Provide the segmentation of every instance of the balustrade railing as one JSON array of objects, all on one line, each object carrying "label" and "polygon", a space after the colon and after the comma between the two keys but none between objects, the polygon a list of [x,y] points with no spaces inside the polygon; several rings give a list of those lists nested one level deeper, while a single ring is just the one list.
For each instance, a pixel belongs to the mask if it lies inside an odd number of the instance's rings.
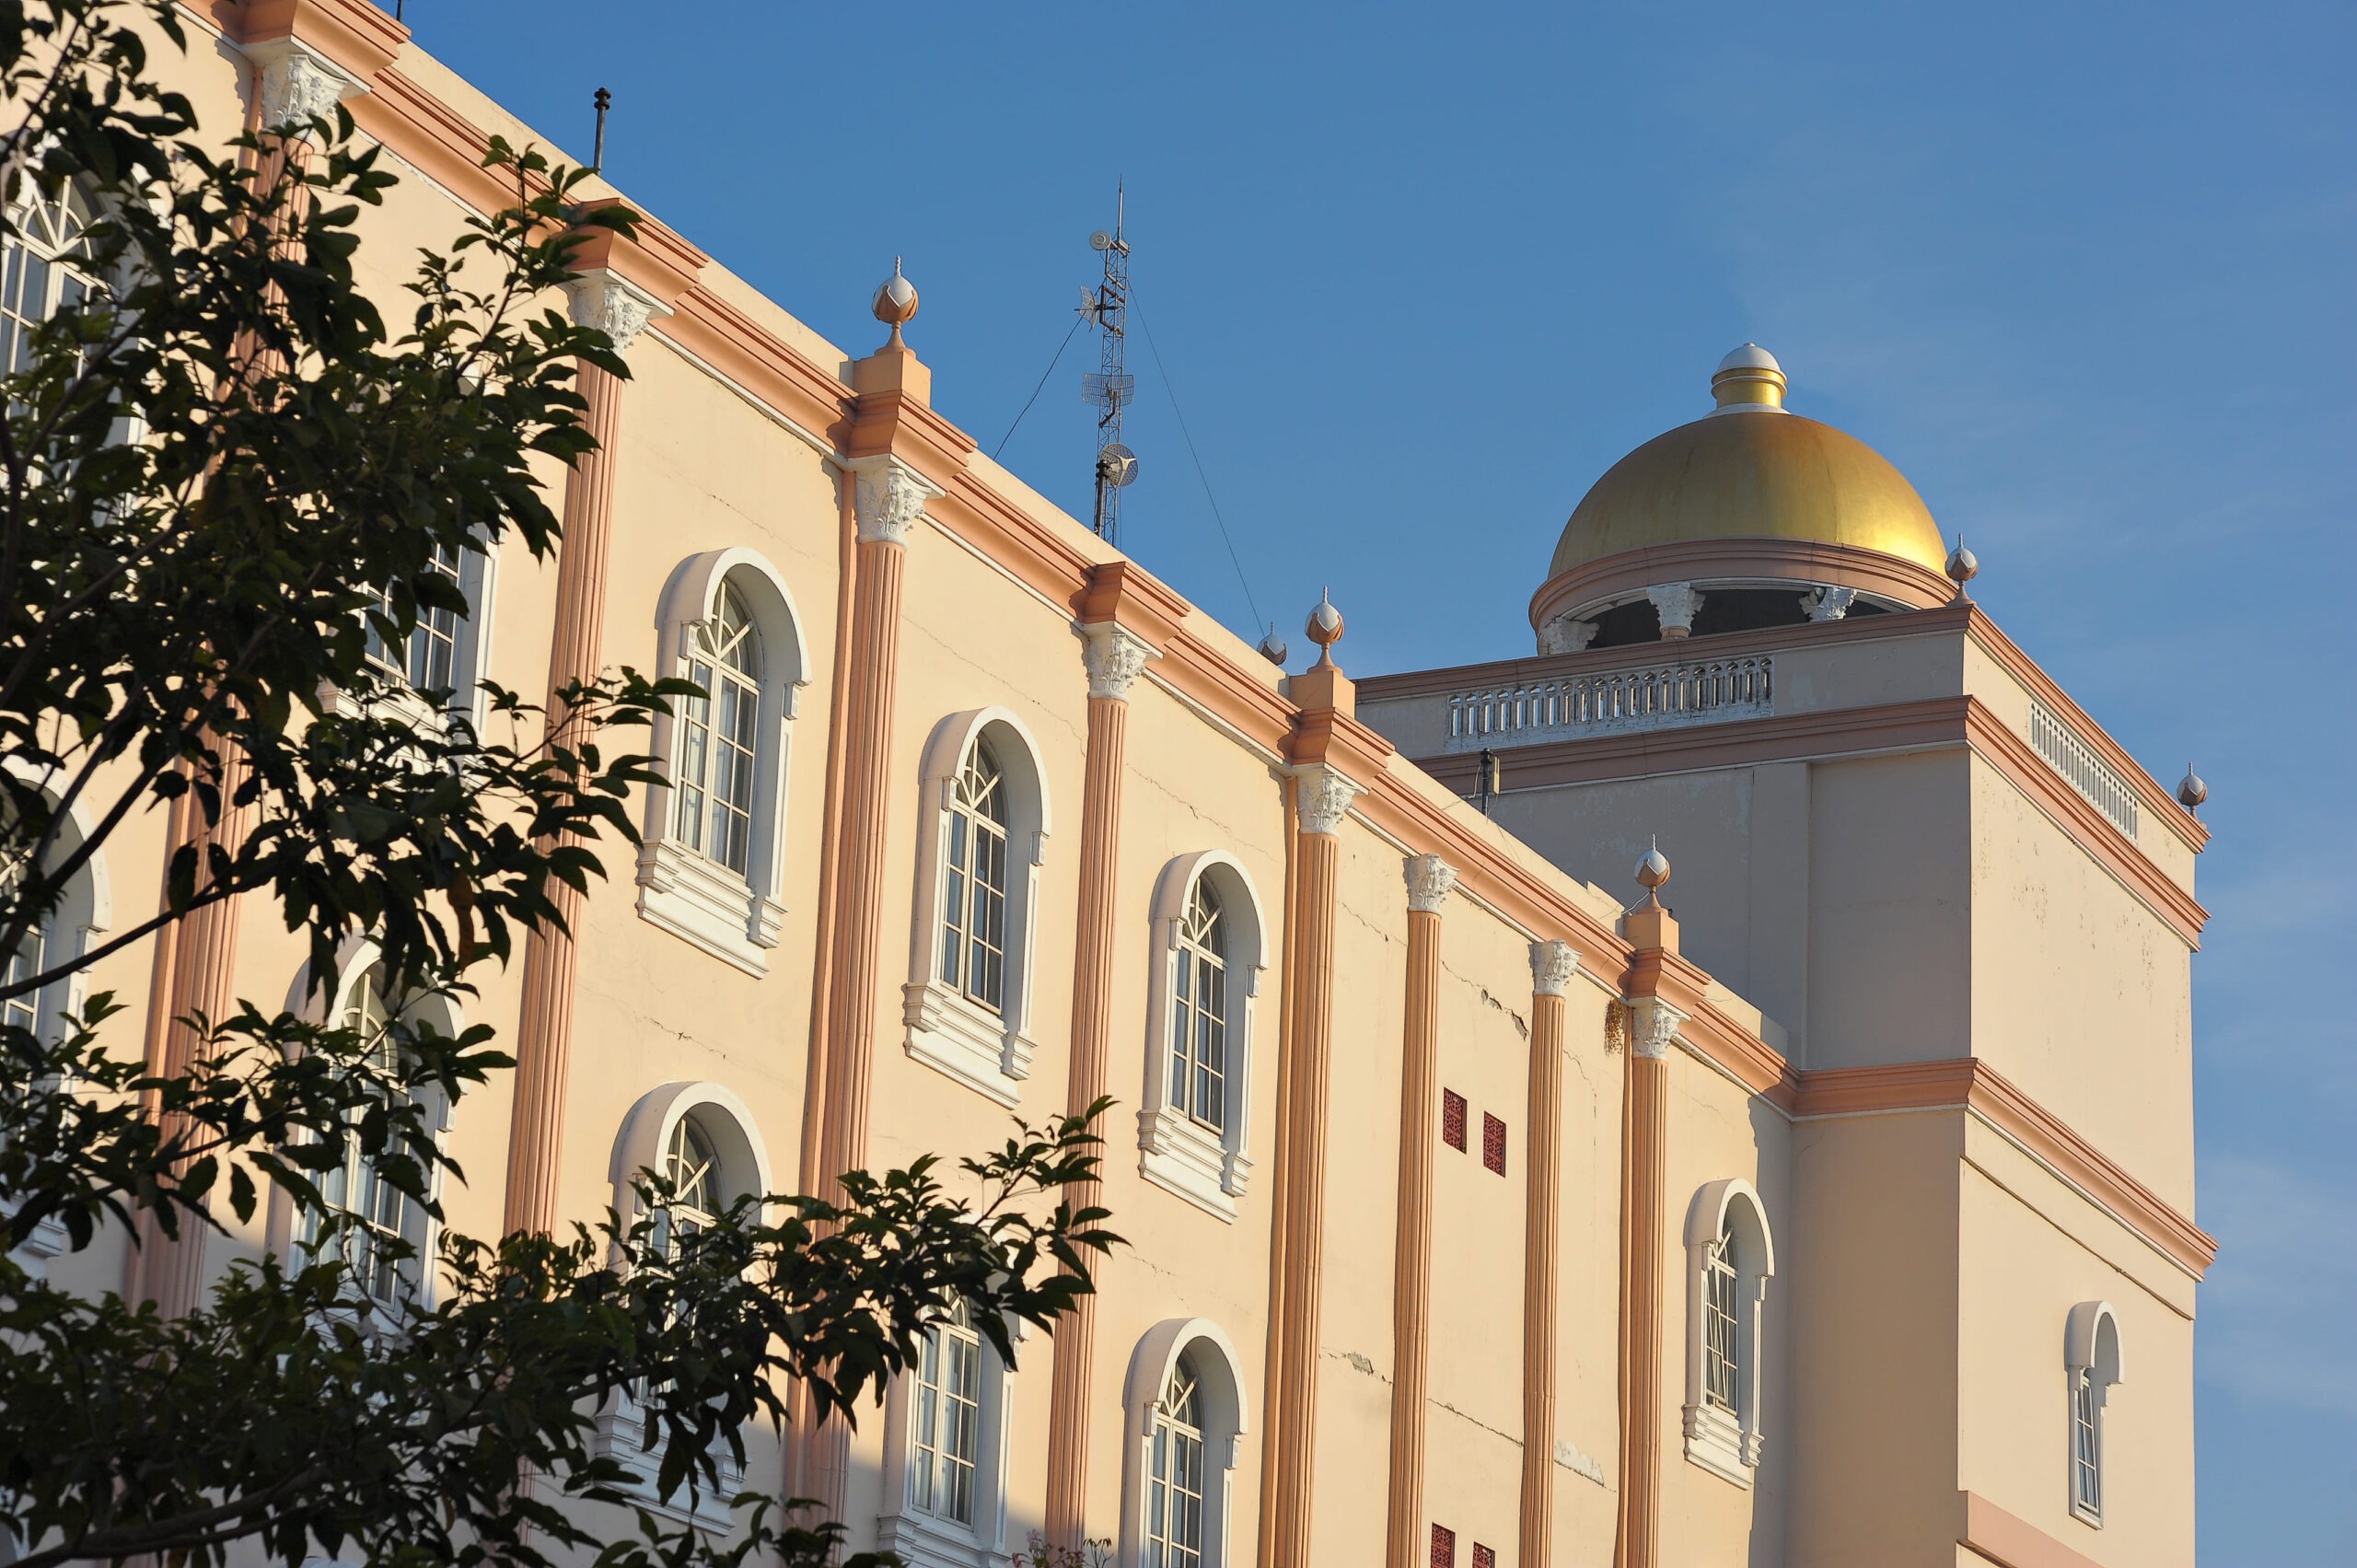
[{"label": "balustrade railing", "polygon": [[2033,702],[2029,735],[2035,749],[2056,772],[2132,841],[2139,835],[2140,809],[2137,793],[2126,778],[2102,760],[2064,721],[2041,703]]},{"label": "balustrade railing", "polygon": [[1462,751],[1765,715],[1773,713],[1772,656],[1765,654],[1668,662],[1451,692],[1447,750]]}]

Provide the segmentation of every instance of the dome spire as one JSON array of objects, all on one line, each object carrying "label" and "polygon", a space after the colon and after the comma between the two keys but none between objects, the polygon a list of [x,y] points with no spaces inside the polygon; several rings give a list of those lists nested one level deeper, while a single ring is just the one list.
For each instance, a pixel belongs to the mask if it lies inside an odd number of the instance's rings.
[{"label": "dome spire", "polygon": [[1748,342],[1727,354],[1719,364],[1711,380],[1718,413],[1782,412],[1787,381],[1775,356],[1757,344]]}]

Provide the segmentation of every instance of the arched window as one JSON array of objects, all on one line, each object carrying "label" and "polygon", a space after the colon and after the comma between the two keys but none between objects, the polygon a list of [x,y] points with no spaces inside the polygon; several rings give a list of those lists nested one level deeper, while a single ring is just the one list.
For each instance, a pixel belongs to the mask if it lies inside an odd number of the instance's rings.
[{"label": "arched window", "polygon": [[1128,1414],[1120,1559],[1123,1568],[1225,1568],[1228,1562],[1228,1527],[1235,1470],[1248,1425],[1240,1357],[1225,1333],[1209,1318],[1166,1319],[1146,1334],[1132,1357],[1124,1393]]},{"label": "arched window", "polygon": [[979,738],[970,749],[954,785],[944,866],[942,981],[966,998],[993,1012],[1002,1011],[1005,962],[1007,869],[1007,807],[1005,778],[991,745]]},{"label": "arched window", "polygon": [[1140,1121],[1141,1170],[1149,1179],[1222,1218],[1234,1218],[1251,1167],[1246,1134],[1249,1119],[1254,1005],[1265,960],[1264,923],[1254,883],[1240,862],[1224,851],[1208,851],[1180,857],[1167,865],[1156,887],[1153,910],[1156,958],[1149,1017],[1147,1073]]},{"label": "arched window", "polygon": [[2107,1302],[2097,1300],[2074,1305],[2066,1319],[2065,1361],[2069,1396],[2069,1493],[2073,1515],[2088,1525],[2100,1528],[2105,1521],[2105,1415],[2112,1388],[2123,1379],[2119,1327],[2114,1310]]},{"label": "arched window", "polygon": [[782,896],[784,820],[792,723],[807,667],[798,616],[782,575],[756,552],[734,549],[692,556],[675,571],[663,594],[657,616],[667,671],[695,682],[704,694],[674,700],[674,713],[656,718],[653,749],[663,763],[668,784],[651,790],[638,870],[639,911],[646,919],[751,974],[762,974],[780,938],[785,910]]},{"label": "arched window", "polygon": [[1687,1400],[1684,1408],[1685,1450],[1689,1460],[1738,1485],[1749,1486],[1763,1447],[1761,1410],[1762,1310],[1767,1281],[1774,1272],[1772,1241],[1760,1199],[1749,1181],[1733,1178],[1706,1185],[1694,1197],[1685,1231],[1689,1261]]},{"label": "arched window", "polygon": [[[343,1160],[319,1181],[321,1198],[343,1221],[337,1238],[358,1288],[373,1301],[389,1306],[400,1302],[421,1260],[410,1254],[418,1238],[411,1235],[413,1203],[399,1188],[385,1180],[377,1159],[365,1153],[357,1137],[347,1138]],[[401,1066],[399,1040],[385,997],[382,966],[370,964],[352,985],[337,1026],[359,1035],[365,1063],[381,1073],[397,1074]],[[320,1217],[314,1214],[308,1240],[318,1241]]]},{"label": "arched window", "polygon": [[1145,1528],[1146,1562],[1153,1568],[1201,1568],[1204,1552],[1205,1479],[1202,1401],[1194,1369],[1183,1355],[1174,1368],[1153,1416]]},{"label": "arched window", "polygon": [[[111,925],[110,883],[104,852],[94,853],[64,885],[46,914],[33,923],[14,951],[0,955],[0,1027],[24,1030],[47,1041],[61,1038],[84,1004],[87,972],[56,973],[76,963]],[[0,797],[0,816],[17,810],[52,812],[55,804],[39,770],[14,758],[0,758],[0,769],[5,769],[6,795]],[[41,1221],[15,1255],[20,1265],[38,1275],[47,1260],[64,1250],[69,1237],[63,1221],[52,1216]],[[84,847],[93,825],[78,801],[55,826],[49,855],[52,865]]]},{"label": "arched window", "polygon": [[1180,924],[1175,963],[1171,1104],[1192,1121],[1217,1134],[1225,1129],[1227,1022],[1225,936],[1220,901],[1208,878],[1198,878]]},{"label": "arched window", "polygon": [[743,876],[749,862],[759,732],[761,652],[758,632],[737,589],[724,582],[716,616],[694,625],[686,674],[707,693],[684,700],[678,765],[673,785],[678,800],[678,832],[684,845]]},{"label": "arched window", "polygon": [[937,726],[924,754],[923,836],[920,843],[911,976],[903,993],[908,1052],[1006,1105],[1016,1104],[1036,1047],[1028,1034],[1030,1002],[1029,935],[1034,928],[1038,877],[1048,832],[1048,805],[1038,749],[1022,720],[1003,708],[955,714]]},{"label": "arched window", "polygon": [[32,362],[31,340],[38,326],[61,311],[76,310],[96,288],[84,236],[93,215],[82,191],[69,183],[54,194],[33,191],[10,215],[13,231],[0,246],[0,368],[12,375],[25,370]]},{"label": "arched window", "polygon": [[982,1568],[1005,1562],[1006,1493],[1004,1470],[1011,1371],[982,1335],[964,1302],[927,1328],[915,1362],[899,1380],[887,1408],[884,1488],[888,1509],[881,1520],[877,1545],[916,1568]]},{"label": "arched window", "polygon": [[[733,1092],[714,1083],[674,1082],[649,1092],[634,1103],[617,1137],[609,1167],[616,1212],[628,1219],[644,1214],[637,1185],[642,1173],[657,1173],[670,1185],[670,1197],[655,1215],[657,1239],[675,1252],[739,1202],[766,1195],[771,1191],[770,1160],[749,1109]],[[635,1390],[624,1389],[610,1397],[598,1417],[601,1450],[622,1463],[635,1478],[625,1485],[638,1502],[668,1516],[712,1527],[726,1527],[744,1475],[723,1444],[714,1451],[721,1484],[691,1493],[684,1484],[666,1501],[656,1495],[661,1454],[648,1449],[645,1408]]]},{"label": "arched window", "polygon": [[[384,1177],[385,1154],[368,1156],[355,1134],[346,1138],[339,1164],[318,1176],[318,1190],[328,1213],[297,1212],[283,1192],[274,1198],[270,1231],[272,1250],[289,1250],[294,1247],[332,1247],[347,1263],[354,1288],[371,1303],[390,1312],[429,1305],[434,1273],[431,1264],[438,1229],[431,1212]],[[455,1036],[465,1027],[455,1003],[439,993],[406,998],[392,987],[371,941],[353,937],[343,947],[332,985],[315,988],[306,969],[289,993],[288,1010],[356,1034],[366,1061],[378,1072],[394,1075],[402,1067],[402,1035],[419,1027]],[[393,1092],[402,1105],[416,1105],[427,1131],[438,1140],[447,1136],[451,1107],[446,1095],[430,1088]],[[438,1188],[439,1172],[430,1172],[428,1197]]]}]

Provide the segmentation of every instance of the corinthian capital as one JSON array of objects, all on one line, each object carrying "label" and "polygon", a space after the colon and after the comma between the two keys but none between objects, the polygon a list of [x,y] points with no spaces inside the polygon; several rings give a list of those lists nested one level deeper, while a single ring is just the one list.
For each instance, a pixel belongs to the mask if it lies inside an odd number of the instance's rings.
[{"label": "corinthian capital", "polygon": [[1637,1057],[1651,1059],[1664,1058],[1677,1039],[1678,1028],[1690,1016],[1656,997],[1639,997],[1632,1002],[1631,1050]]},{"label": "corinthian capital", "polygon": [[1578,970],[1579,955],[1563,940],[1550,940],[1532,944],[1528,949],[1535,994],[1562,996]]},{"label": "corinthian capital", "polygon": [[1409,857],[1404,864],[1411,908],[1411,912],[1438,912],[1456,883],[1457,872],[1437,854],[1426,854]]},{"label": "corinthian capital", "polygon": [[302,129],[313,119],[331,116],[340,100],[369,92],[368,86],[310,46],[287,35],[250,45],[244,52],[260,67],[261,124],[267,130],[293,124]]},{"label": "corinthian capital", "polygon": [[1300,830],[1306,834],[1330,835],[1336,831],[1353,800],[1365,791],[1331,767],[1317,765],[1303,769],[1298,775]]},{"label": "corinthian capital", "polygon": [[1132,682],[1159,654],[1137,635],[1111,621],[1091,623],[1081,628],[1085,638],[1084,660],[1089,676],[1089,696],[1125,700]]},{"label": "corinthian capital", "polygon": [[900,459],[887,455],[855,461],[858,541],[902,544],[928,502],[945,493]]},{"label": "corinthian capital", "polygon": [[652,320],[673,314],[671,308],[608,268],[577,273],[568,285],[572,318],[576,323],[606,331],[617,354],[626,354],[633,343]]}]

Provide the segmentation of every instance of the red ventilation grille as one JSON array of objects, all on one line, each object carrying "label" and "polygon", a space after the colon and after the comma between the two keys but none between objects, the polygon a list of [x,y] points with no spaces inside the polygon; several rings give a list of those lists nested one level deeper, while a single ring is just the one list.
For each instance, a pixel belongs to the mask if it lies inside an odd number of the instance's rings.
[{"label": "red ventilation grille", "polygon": [[1492,1548],[1477,1542],[1473,1545],[1471,1557],[1472,1568],[1495,1568],[1495,1552]]},{"label": "red ventilation grille", "polygon": [[[1454,1531],[1435,1523],[1432,1527],[1431,1568],[1456,1568],[1456,1537]],[[1462,1106],[1462,1099],[1458,1098],[1457,1103]]]},{"label": "red ventilation grille", "polygon": [[1483,1164],[1491,1172],[1503,1176],[1506,1172],[1506,1124],[1496,1116],[1485,1113],[1483,1131]]},{"label": "red ventilation grille", "polygon": [[1443,1089],[1443,1133],[1445,1142],[1451,1147],[1460,1152],[1467,1151],[1469,1107],[1467,1098],[1454,1091]]}]

